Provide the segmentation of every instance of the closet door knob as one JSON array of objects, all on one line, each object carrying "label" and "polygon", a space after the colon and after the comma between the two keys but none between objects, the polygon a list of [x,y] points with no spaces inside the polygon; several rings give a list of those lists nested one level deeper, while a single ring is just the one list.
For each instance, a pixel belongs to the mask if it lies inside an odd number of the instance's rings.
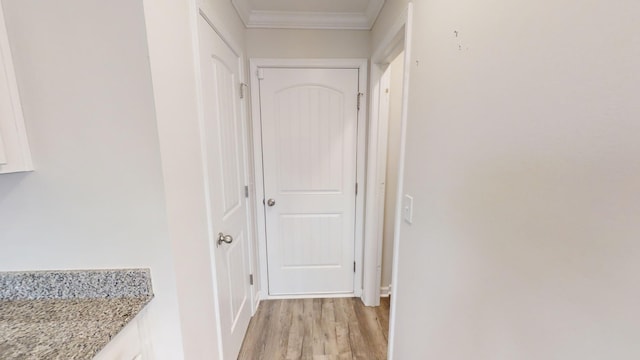
[{"label": "closet door knob", "polygon": [[230,235],[224,235],[223,233],[219,233],[217,244],[219,247],[222,243],[231,244],[233,241],[233,237]]}]

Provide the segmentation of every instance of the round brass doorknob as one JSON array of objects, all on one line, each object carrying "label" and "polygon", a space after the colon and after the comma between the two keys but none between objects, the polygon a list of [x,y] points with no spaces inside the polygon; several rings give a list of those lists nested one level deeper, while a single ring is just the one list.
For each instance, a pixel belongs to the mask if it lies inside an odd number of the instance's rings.
[{"label": "round brass doorknob", "polygon": [[271,207],[275,205],[276,203],[277,202],[273,199],[268,199],[267,204],[267,205]]}]

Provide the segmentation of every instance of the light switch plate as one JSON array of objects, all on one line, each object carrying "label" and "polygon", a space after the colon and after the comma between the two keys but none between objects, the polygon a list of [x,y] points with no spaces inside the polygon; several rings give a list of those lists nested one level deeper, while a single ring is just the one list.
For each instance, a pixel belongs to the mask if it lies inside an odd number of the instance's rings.
[{"label": "light switch plate", "polygon": [[413,197],[410,196],[405,194],[403,200],[402,209],[404,221],[409,224],[412,224],[413,214]]}]

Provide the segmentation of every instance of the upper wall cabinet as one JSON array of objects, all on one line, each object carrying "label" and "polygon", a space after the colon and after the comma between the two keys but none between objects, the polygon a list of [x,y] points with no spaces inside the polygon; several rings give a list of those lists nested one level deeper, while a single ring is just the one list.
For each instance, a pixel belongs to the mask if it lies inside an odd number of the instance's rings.
[{"label": "upper wall cabinet", "polygon": [[30,151],[27,139],[23,116],[10,49],[6,28],[4,14],[0,5],[0,174],[33,170]]}]

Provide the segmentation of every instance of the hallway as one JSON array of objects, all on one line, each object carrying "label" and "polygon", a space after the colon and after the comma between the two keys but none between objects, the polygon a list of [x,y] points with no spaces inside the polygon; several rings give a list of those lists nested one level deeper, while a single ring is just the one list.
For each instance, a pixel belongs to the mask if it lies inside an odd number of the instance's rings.
[{"label": "hallway", "polygon": [[246,360],[267,359],[271,360],[282,359],[290,360],[297,359],[350,359],[383,360],[387,358],[387,345],[389,310],[389,298],[382,298],[380,307],[365,307],[359,298],[330,298],[322,299],[272,300],[262,301],[256,314],[252,319],[238,359]]}]

